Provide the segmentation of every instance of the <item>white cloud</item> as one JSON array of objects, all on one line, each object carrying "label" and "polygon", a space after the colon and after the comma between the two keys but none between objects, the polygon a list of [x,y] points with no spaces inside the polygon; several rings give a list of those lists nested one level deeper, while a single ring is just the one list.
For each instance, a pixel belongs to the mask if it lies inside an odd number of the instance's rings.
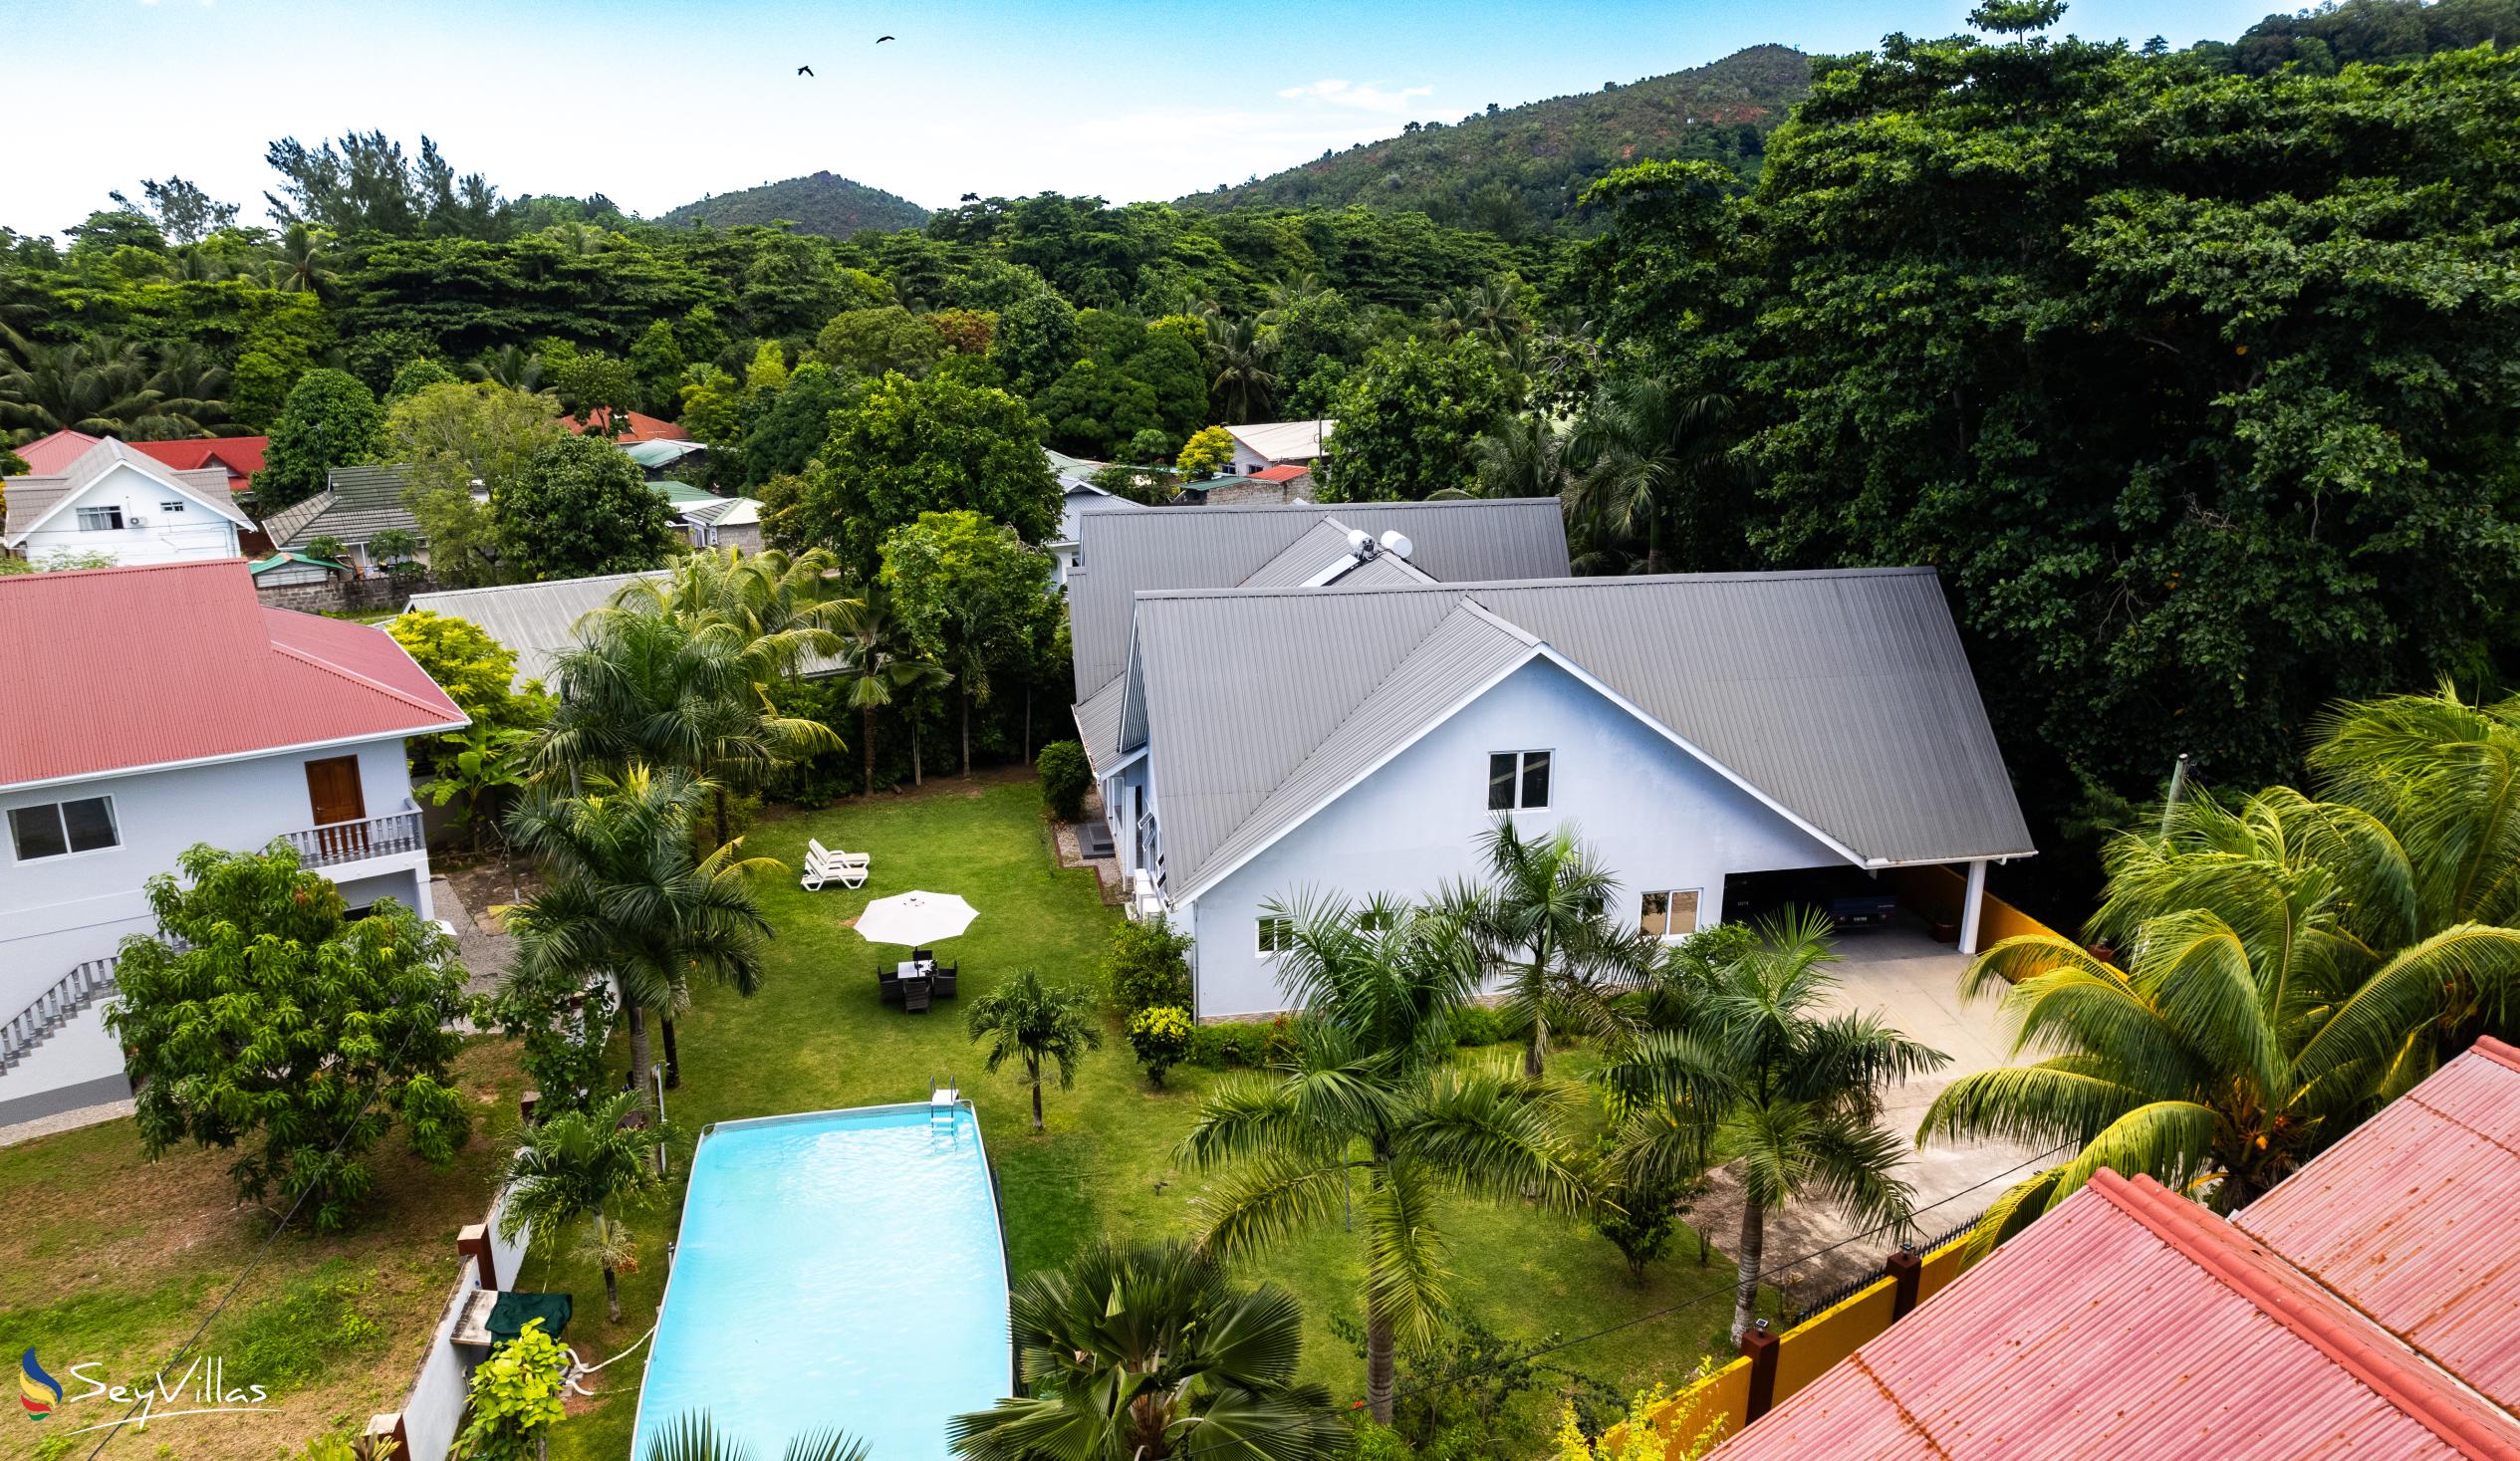
[{"label": "white cloud", "polygon": [[1398,113],[1409,110],[1413,100],[1431,96],[1432,86],[1417,86],[1387,90],[1376,83],[1355,84],[1343,79],[1322,79],[1309,84],[1280,90],[1278,97],[1291,100],[1306,100],[1334,106],[1381,113]]}]

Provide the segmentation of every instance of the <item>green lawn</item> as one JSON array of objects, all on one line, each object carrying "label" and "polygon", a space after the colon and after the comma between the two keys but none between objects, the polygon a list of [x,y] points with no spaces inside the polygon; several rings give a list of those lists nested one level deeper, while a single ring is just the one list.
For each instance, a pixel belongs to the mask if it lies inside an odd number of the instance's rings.
[{"label": "green lawn", "polygon": [[[1055,980],[1098,982],[1108,930],[1118,914],[1101,903],[1090,872],[1054,868],[1033,782],[996,779],[763,822],[745,848],[796,865],[808,839],[874,855],[874,875],[864,891],[803,892],[792,873],[765,885],[764,905],[779,931],[761,993],[746,1001],[721,988],[704,988],[678,1026],[683,1085],[669,1102],[680,1172],[700,1125],[714,1120],[924,1097],[930,1077],[956,1076],[977,1106],[1005,1193],[1007,1235],[1017,1275],[1059,1263],[1096,1234],[1188,1234],[1198,1181],[1175,1168],[1171,1155],[1213,1074],[1176,1071],[1170,1092],[1148,1092],[1115,1024],[1071,1091],[1048,1093],[1049,1132],[1035,1138],[1014,1073],[985,1077],[962,1029],[961,1008],[996,981],[1028,966]],[[1540,1214],[1465,1204],[1448,1216],[1458,1301],[1499,1333],[1522,1338],[1589,1333],[1720,1288],[1725,1272],[1683,1259],[1657,1266],[1646,1289],[1632,1288],[1615,1249],[1585,1227]],[[961,965],[961,997],[920,1018],[878,1005],[872,975],[881,953],[843,925],[869,898],[915,887],[964,894],[982,914],[948,951]],[[1356,1314],[1362,1255],[1350,1236],[1332,1231],[1286,1249],[1253,1271],[1293,1288],[1308,1312],[1307,1369],[1344,1401],[1362,1395],[1362,1363],[1330,1331],[1331,1318]],[[1561,1361],[1626,1388],[1680,1378],[1705,1348],[1722,1346],[1728,1301],[1714,1298],[1574,1348]],[[597,1276],[537,1259],[527,1272],[532,1286],[571,1289],[581,1300],[570,1339],[590,1360],[617,1351],[649,1327],[662,1288],[662,1251],[678,1211],[677,1195],[640,1222],[646,1267],[624,1280],[625,1324],[606,1323]],[[606,1397],[580,1406],[552,1440],[555,1461],[622,1461],[627,1455],[640,1354],[607,1371]]]}]

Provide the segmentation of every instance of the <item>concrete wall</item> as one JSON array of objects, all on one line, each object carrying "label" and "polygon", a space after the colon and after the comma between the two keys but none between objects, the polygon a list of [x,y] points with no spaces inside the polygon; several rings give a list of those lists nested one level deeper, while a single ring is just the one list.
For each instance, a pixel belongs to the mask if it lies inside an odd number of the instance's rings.
[{"label": "concrete wall", "polygon": [[1535,661],[1522,667],[1214,887],[1199,894],[1183,922],[1196,937],[1197,1015],[1203,1020],[1283,1009],[1273,961],[1256,952],[1257,919],[1266,902],[1312,886],[1358,899],[1378,891],[1422,898],[1448,879],[1478,872],[1477,839],[1494,817],[1486,808],[1488,756],[1495,751],[1552,751],[1551,806],[1513,814],[1525,833],[1540,835],[1570,821],[1622,883],[1614,910],[1621,924],[1636,926],[1640,893],[1652,889],[1698,889],[1700,927],[1719,920],[1725,877],[1739,872],[1843,863],[1838,854],[1553,662]]},{"label": "concrete wall", "polygon": [[[410,1452],[395,1461],[443,1461],[461,1427],[471,1374],[482,1352],[451,1343],[452,1330],[470,1296],[481,1287],[476,1262],[457,1254],[458,1273],[400,1414]],[[497,1229],[506,1194],[500,1193],[485,1220],[490,1233],[495,1274],[501,1291],[515,1289],[531,1234],[524,1230],[513,1243],[501,1240]]]},{"label": "concrete wall", "polygon": [[[67,503],[22,545],[21,555],[39,564],[52,553],[104,554],[123,567],[239,557],[237,524],[129,464],[118,464]],[[79,507],[121,506],[126,526],[123,530],[88,532],[77,527]],[[180,511],[166,512],[160,504],[181,500]]]},{"label": "concrete wall", "polygon": [[[402,739],[389,738],[302,753],[83,782],[61,787],[0,793],[0,1019],[15,1015],[81,963],[115,953],[126,936],[154,930],[143,889],[147,877],[175,869],[177,854],[198,841],[232,851],[257,851],[277,835],[309,829],[314,821],[303,768],[308,759],[357,754],[371,818],[413,809]],[[0,1079],[0,1123],[121,1097],[122,1053],[104,1030],[101,1007],[93,1005]],[[7,810],[97,795],[111,796],[121,843],[112,849],[19,862],[5,831]],[[387,893],[428,915],[426,852],[412,851],[325,869],[361,893],[360,903]]]},{"label": "concrete wall", "polygon": [[328,576],[328,582],[301,584],[272,584],[268,575],[256,585],[258,601],[266,607],[316,613],[381,613],[401,610],[413,594],[435,592],[438,586],[423,576],[378,576],[357,579],[336,575]]}]

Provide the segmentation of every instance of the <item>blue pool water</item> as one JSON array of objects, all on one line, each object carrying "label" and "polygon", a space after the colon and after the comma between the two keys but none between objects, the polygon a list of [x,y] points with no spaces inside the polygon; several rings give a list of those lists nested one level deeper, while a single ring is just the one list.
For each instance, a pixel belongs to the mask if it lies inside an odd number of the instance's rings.
[{"label": "blue pool water", "polygon": [[638,1407],[632,1457],[643,1461],[652,1440],[684,1412],[704,1409],[758,1458],[777,1458],[794,1435],[837,1427],[866,1441],[871,1461],[942,1461],[947,1417],[987,1407],[1010,1390],[1007,1279],[993,1192],[974,1116],[967,1107],[890,1106],[716,1124],[697,1148],[666,1297]]}]

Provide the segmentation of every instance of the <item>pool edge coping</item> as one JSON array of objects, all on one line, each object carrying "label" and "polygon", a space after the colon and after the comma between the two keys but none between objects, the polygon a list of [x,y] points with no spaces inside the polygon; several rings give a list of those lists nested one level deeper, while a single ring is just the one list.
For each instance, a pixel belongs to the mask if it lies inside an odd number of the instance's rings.
[{"label": "pool edge coping", "polygon": [[[933,1111],[938,1105],[934,1098],[730,1119],[703,1123],[689,1161],[688,1175],[696,1175],[701,1150],[709,1136],[721,1129],[764,1126],[828,1117],[894,1111]],[[988,1153],[975,1100],[957,1091],[951,1105],[971,1112],[975,1145],[982,1163],[1001,1260],[1001,1288],[1007,1300],[1010,1375],[1013,1362],[1012,1326],[1012,1273],[1002,1198],[995,1166]],[[659,1298],[646,1355],[641,1362],[639,1394],[633,1409],[630,1461],[636,1461],[648,1375],[660,1341],[662,1321],[679,1264],[669,1257],[666,1283]],[[682,1214],[676,1218],[672,1246],[677,1250],[689,1209],[689,1181],[686,1175]]]}]

